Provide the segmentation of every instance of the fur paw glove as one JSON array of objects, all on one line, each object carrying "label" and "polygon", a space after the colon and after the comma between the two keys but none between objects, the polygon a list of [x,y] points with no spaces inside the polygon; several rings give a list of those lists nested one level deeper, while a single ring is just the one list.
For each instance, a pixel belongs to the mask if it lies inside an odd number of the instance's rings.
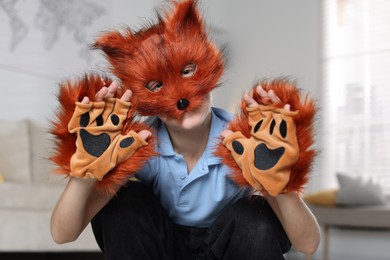
[{"label": "fur paw glove", "polygon": [[97,74],[87,74],[77,80],[64,82],[60,85],[58,97],[59,107],[51,126],[51,132],[55,140],[54,151],[51,159],[57,167],[54,172],[68,176],[76,176],[82,178],[94,178],[98,180],[97,189],[106,192],[113,193],[130,178],[132,174],[136,173],[149,158],[156,155],[155,147],[156,141],[155,135],[150,136],[147,143],[139,137],[137,133],[142,130],[154,131],[151,127],[134,119],[135,109],[130,103],[120,100],[121,93],[116,93],[115,97],[104,101],[85,103],[77,102],[85,97],[92,101],[103,86],[102,79],[109,85],[112,81],[108,78]]},{"label": "fur paw glove", "polygon": [[98,102],[82,103],[76,101],[76,109],[68,125],[68,129],[70,133],[77,133],[76,147],[77,147],[76,153],[72,156],[70,164],[71,169],[70,176],[86,178],[94,178],[98,180],[102,180],[105,174],[122,162],[130,157],[139,148],[148,144],[133,131],[122,136],[121,132],[124,120],[127,118],[127,114],[130,107],[130,102],[126,102],[119,99],[111,98],[107,100]]},{"label": "fur paw glove", "polygon": [[[253,98],[259,105],[247,107],[246,103],[242,100],[241,110],[228,127],[233,133],[223,139],[217,148],[216,155],[222,158],[223,163],[228,165],[231,169],[231,177],[240,185],[245,187],[250,186],[259,191],[265,191],[274,196],[284,192],[301,191],[308,180],[312,162],[316,153],[313,147],[313,123],[315,112],[314,102],[307,97],[302,101],[299,91],[292,82],[283,79],[269,82],[265,81],[261,83],[262,88],[267,91],[272,89],[281,101],[273,104],[269,99],[263,98],[256,92],[256,85],[253,89]],[[287,110],[282,107],[288,103],[292,109]]]},{"label": "fur paw glove", "polygon": [[291,112],[282,109],[259,105],[258,107],[247,107],[249,123],[251,127],[251,135],[248,139],[239,131],[234,133],[223,140],[223,144],[228,148],[237,164],[241,168],[243,176],[250,185],[258,190],[264,189],[272,195],[276,195],[282,191],[288,182],[290,174],[291,168],[297,161],[299,156],[299,149],[296,134],[296,129],[293,117],[298,114],[298,111]]}]

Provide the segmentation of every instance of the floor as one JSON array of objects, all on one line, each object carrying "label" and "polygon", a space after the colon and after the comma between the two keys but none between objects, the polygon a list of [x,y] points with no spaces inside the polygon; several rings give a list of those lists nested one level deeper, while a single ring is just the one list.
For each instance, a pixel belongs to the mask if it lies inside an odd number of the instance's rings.
[{"label": "floor", "polygon": [[104,260],[104,258],[102,254],[98,253],[0,253],[0,259],[3,260]]}]

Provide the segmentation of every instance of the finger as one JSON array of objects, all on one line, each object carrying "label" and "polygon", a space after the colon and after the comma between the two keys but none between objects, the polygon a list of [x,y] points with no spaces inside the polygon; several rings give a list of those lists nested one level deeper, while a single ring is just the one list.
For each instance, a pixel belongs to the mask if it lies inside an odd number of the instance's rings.
[{"label": "finger", "polygon": [[119,82],[118,85],[117,92],[122,93],[123,87],[122,89],[122,85],[119,85]]},{"label": "finger", "polygon": [[104,79],[102,78],[101,77],[101,81],[104,87],[105,85],[106,87],[106,83]]},{"label": "finger", "polygon": [[106,94],[105,98],[110,98],[114,97],[114,96],[117,91],[119,84],[115,81],[113,81],[108,88],[108,90]]},{"label": "finger", "polygon": [[244,94],[243,98],[249,108],[250,107],[258,106],[258,103],[251,97],[247,94]]},{"label": "finger", "polygon": [[146,130],[140,130],[142,131],[138,132],[138,134],[142,139],[147,140],[152,134],[150,131]]},{"label": "finger", "polygon": [[81,103],[88,104],[90,100],[89,99],[89,98],[85,96],[82,100]]},{"label": "finger", "polygon": [[267,91],[265,91],[261,85],[259,85],[256,87],[256,91],[262,98],[267,97],[268,97],[268,95]]},{"label": "finger", "polygon": [[225,138],[231,135],[232,133],[233,135],[233,131],[229,130],[225,130],[223,131],[222,131],[220,135]]},{"label": "finger", "polygon": [[291,110],[291,108],[290,104],[285,104],[287,105],[284,105],[283,109],[289,111]]},{"label": "finger", "polygon": [[95,96],[96,101],[102,101],[105,97],[108,91],[108,88],[106,87],[104,87],[98,91]]},{"label": "finger", "polygon": [[277,96],[273,90],[269,90],[268,93],[268,97],[271,99],[272,103],[277,103],[281,102],[280,98]]},{"label": "finger", "polygon": [[124,94],[122,95],[121,100],[124,101],[129,102],[131,98],[132,94],[131,90],[127,89],[129,90],[126,90]]}]

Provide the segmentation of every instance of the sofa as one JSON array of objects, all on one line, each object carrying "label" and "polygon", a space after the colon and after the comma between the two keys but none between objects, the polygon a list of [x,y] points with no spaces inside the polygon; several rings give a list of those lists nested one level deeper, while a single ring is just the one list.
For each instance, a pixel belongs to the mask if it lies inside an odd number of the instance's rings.
[{"label": "sofa", "polygon": [[52,173],[53,167],[48,160],[52,144],[47,128],[28,120],[18,121],[0,120],[0,252],[33,252],[72,251],[99,251],[89,225],[76,242],[60,245],[54,243],[50,234],[50,219],[52,210],[67,182],[63,176],[58,176]]}]

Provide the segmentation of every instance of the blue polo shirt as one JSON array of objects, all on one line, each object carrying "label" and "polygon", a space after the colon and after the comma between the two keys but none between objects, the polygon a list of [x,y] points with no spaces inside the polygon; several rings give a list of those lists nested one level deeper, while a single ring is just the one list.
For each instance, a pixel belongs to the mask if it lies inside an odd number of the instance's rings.
[{"label": "blue polo shirt", "polygon": [[225,207],[233,203],[240,198],[249,195],[249,190],[242,189],[235,184],[229,177],[229,168],[221,163],[220,159],[214,156],[213,152],[221,132],[227,127],[228,123],[232,118],[232,114],[224,110],[216,108],[212,108],[211,127],[207,146],[203,154],[191,172],[187,174],[187,165],[182,155],[175,152],[171,143],[169,135],[165,124],[156,118],[152,125],[157,128],[157,134],[159,142],[158,147],[159,156],[154,157],[147,162],[141,171],[138,172],[137,177],[144,183],[152,188],[156,196],[160,197],[161,203],[173,221],[180,225],[199,227],[208,227],[212,223]]}]

